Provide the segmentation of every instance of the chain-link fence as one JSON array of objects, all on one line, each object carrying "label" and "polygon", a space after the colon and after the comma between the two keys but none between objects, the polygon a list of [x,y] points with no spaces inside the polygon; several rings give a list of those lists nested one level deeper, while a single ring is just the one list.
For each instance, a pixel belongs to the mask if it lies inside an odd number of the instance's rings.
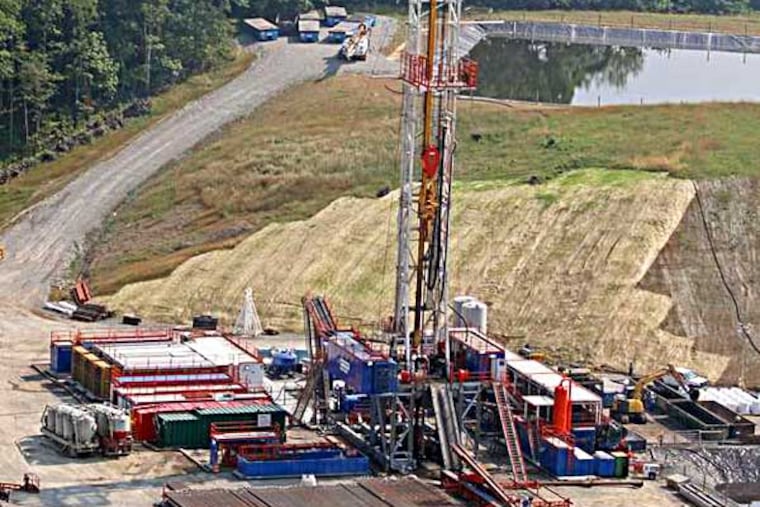
[{"label": "chain-link fence", "polygon": [[698,32],[620,27],[571,24],[555,22],[513,21],[477,24],[483,36],[501,36],[524,40],[635,47],[644,47],[754,53],[760,53],[760,36],[727,34],[707,32]]},{"label": "chain-link fence", "polygon": [[473,7],[466,9],[466,18],[470,20],[496,20],[541,22],[626,28],[650,29],[692,32],[718,33],[738,35],[753,35],[760,36],[760,14],[734,15],[713,15],[612,11],[599,12],[593,11],[495,11],[491,9]]}]

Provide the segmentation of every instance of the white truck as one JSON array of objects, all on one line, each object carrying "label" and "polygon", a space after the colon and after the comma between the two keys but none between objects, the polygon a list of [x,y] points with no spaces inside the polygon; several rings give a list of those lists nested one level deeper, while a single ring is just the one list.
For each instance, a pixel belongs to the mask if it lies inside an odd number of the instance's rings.
[{"label": "white truck", "polygon": [[347,61],[360,60],[362,61],[366,59],[369,52],[370,40],[370,30],[364,23],[358,24],[358,26],[354,34],[343,42],[339,51],[339,55]]}]

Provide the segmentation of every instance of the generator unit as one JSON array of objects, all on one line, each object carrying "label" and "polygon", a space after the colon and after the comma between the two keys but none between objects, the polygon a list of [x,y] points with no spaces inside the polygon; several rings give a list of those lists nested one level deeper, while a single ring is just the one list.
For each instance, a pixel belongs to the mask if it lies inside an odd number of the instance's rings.
[{"label": "generator unit", "polygon": [[398,385],[398,366],[396,362],[385,355],[372,349],[355,338],[351,331],[339,331],[323,343],[326,360],[326,367],[332,381],[339,380],[343,381],[347,389],[356,394],[379,394],[397,391]]}]

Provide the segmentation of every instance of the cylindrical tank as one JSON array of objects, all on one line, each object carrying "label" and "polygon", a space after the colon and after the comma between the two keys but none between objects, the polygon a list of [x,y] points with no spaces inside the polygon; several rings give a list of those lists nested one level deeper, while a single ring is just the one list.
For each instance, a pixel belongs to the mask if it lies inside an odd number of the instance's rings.
[{"label": "cylindrical tank", "polygon": [[73,418],[75,411],[72,406],[66,405],[59,406],[58,412],[61,416],[61,420],[57,420],[57,427],[59,431],[58,435],[69,441],[74,441],[74,436],[75,432]]},{"label": "cylindrical tank", "polygon": [[72,412],[72,421],[74,429],[74,440],[78,443],[91,443],[97,434],[97,425],[93,415],[80,409],[74,409]]},{"label": "cylindrical tank", "polygon": [[128,414],[124,410],[105,404],[93,404],[88,407],[95,417],[98,435],[105,437],[125,438],[131,429],[131,422]]},{"label": "cylindrical tank", "polygon": [[453,298],[454,314],[454,327],[465,327],[465,324],[463,320],[464,314],[463,305],[476,300],[477,299],[471,296],[461,295],[463,296],[457,296]]},{"label": "cylindrical tank", "polygon": [[464,316],[467,320],[468,327],[476,329],[485,335],[487,332],[487,315],[488,307],[484,303],[477,301],[471,301],[463,304],[463,312]]},{"label": "cylindrical tank", "polygon": [[271,350],[272,366],[278,367],[284,369],[293,369],[298,360],[297,355],[293,349],[280,349],[274,348]]},{"label": "cylindrical tank", "polygon": [[561,382],[555,389],[554,395],[553,416],[553,425],[558,433],[565,434],[569,433],[572,427],[571,415],[570,392],[570,383],[568,382],[565,388],[565,381]]},{"label": "cylindrical tank", "polygon": [[65,415],[63,412],[63,405],[59,405],[55,407],[55,433],[60,436],[63,436],[64,428],[64,423]]},{"label": "cylindrical tank", "polygon": [[44,422],[46,430],[56,433],[56,408],[53,406],[47,406],[45,413],[45,420]]}]

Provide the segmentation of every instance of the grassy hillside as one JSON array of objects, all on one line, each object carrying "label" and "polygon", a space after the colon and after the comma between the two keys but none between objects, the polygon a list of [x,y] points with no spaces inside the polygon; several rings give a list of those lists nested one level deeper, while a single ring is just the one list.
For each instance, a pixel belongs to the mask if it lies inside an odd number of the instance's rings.
[{"label": "grassy hillside", "polygon": [[152,110],[149,115],[129,120],[124,128],[109,133],[90,144],[76,147],[53,162],[42,164],[5,185],[0,185],[0,228],[4,228],[21,211],[55,193],[75,177],[95,163],[116,153],[132,139],[149,127],[186,104],[219,87],[240,74],[248,68],[253,60],[255,54],[241,50],[235,54],[235,58],[223,66],[207,73],[194,76],[152,99]]},{"label": "grassy hillside", "polygon": [[[126,283],[164,276],[190,257],[213,249],[231,247],[269,224],[308,218],[340,196],[373,197],[380,187],[396,185],[398,160],[397,137],[400,100],[397,83],[355,76],[334,78],[295,87],[256,111],[252,116],[225,129],[196,152],[150,180],[119,209],[96,242],[91,266],[95,290],[101,294],[113,292]],[[722,104],[580,108],[547,107],[543,109],[521,105],[500,105],[463,102],[459,107],[457,181],[524,181],[533,175],[544,181],[574,169],[594,168],[666,171],[674,176],[694,178],[755,174],[754,161],[760,159],[760,148],[755,134],[760,126],[760,104]]]}]

